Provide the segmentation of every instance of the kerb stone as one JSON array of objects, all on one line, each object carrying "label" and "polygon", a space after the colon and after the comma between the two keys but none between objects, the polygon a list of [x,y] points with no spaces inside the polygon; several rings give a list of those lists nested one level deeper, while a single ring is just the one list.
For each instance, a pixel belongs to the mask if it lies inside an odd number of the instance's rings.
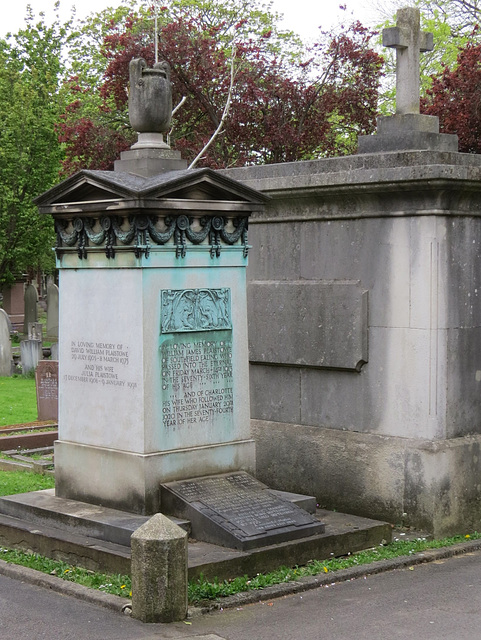
[{"label": "kerb stone", "polygon": [[147,623],[165,623],[183,620],[187,614],[187,586],[188,576],[187,553],[187,532],[161,514],[156,514],[132,534],[131,539],[132,613],[133,617]]}]

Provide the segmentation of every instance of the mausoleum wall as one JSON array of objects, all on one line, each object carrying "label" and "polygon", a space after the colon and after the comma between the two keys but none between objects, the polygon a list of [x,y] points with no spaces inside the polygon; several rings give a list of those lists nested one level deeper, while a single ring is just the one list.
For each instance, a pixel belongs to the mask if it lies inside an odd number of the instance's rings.
[{"label": "mausoleum wall", "polygon": [[481,475],[477,453],[481,429],[481,307],[480,303],[481,201],[481,158],[448,152],[421,151],[364,154],[343,158],[231,170],[226,174],[272,197],[264,212],[250,218],[252,248],[248,270],[248,282],[251,408],[257,444],[258,478],[280,488],[314,493],[325,506],[447,532],[481,518]]}]

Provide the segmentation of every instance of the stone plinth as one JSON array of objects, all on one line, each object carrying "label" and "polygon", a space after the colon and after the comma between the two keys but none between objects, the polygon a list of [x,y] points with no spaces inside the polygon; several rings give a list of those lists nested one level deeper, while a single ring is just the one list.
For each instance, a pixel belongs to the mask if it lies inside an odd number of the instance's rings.
[{"label": "stone plinth", "polygon": [[[55,450],[57,495],[151,515],[159,510],[159,484],[188,477],[255,469],[255,448],[250,433],[246,299],[247,219],[250,212],[260,208],[265,198],[208,170],[169,173],[149,179],[117,172],[84,172],[56,187],[39,200],[43,212],[62,215],[56,222],[60,241],[57,254],[60,273],[59,416],[59,438]],[[70,218],[65,198],[78,203],[82,193],[89,193],[82,216],[76,203]],[[105,201],[97,201],[92,211],[92,193],[101,188]]]},{"label": "stone plinth", "polygon": [[146,177],[152,177],[166,172],[182,170],[187,168],[187,162],[181,158],[180,153],[174,150],[148,146],[144,147],[131,149],[121,153],[120,160],[116,160],[114,164],[116,172],[132,173],[133,174]]},{"label": "stone plinth", "polygon": [[399,151],[420,150],[446,152],[458,152],[458,135],[439,133],[439,119],[434,116],[415,114],[398,114],[391,116],[378,117],[377,122],[377,135],[362,136],[358,137],[358,153],[373,153]]}]

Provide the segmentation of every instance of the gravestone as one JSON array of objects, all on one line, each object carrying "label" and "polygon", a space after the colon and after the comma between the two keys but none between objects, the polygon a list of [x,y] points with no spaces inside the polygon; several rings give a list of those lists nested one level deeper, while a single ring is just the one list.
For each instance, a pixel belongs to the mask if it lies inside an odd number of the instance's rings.
[{"label": "gravestone", "polygon": [[23,331],[26,336],[28,335],[28,328],[30,323],[34,323],[38,322],[38,307],[37,309],[38,297],[37,290],[33,284],[29,284],[26,288],[24,296],[24,326]]},{"label": "gravestone", "polygon": [[5,286],[2,290],[3,300],[3,307],[9,318],[15,331],[22,331],[24,324],[24,282],[16,282],[9,287]]},{"label": "gravestone", "polygon": [[10,336],[9,323],[7,313],[2,309],[0,309],[0,377],[5,376],[10,376],[12,371],[12,354]]},{"label": "gravestone", "polygon": [[48,360],[40,360],[35,371],[36,387],[37,408],[39,420],[58,420],[58,361]]},{"label": "gravestone", "polygon": [[59,291],[57,286],[52,282],[47,285],[47,315],[46,332],[47,340],[52,341],[58,341],[59,309]]},{"label": "gravestone", "polygon": [[38,362],[43,358],[42,344],[42,340],[30,339],[21,341],[20,346],[20,351],[22,371],[23,374],[27,374],[36,369]]}]

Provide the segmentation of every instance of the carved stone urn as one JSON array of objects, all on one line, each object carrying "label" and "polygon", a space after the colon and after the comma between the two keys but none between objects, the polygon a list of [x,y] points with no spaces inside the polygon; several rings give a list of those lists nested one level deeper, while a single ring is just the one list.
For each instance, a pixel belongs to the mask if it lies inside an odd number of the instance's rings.
[{"label": "carved stone urn", "polygon": [[148,147],[156,146],[169,147],[163,140],[163,133],[167,133],[171,127],[172,104],[172,95],[170,77],[170,65],[164,61],[155,63],[153,68],[148,68],[146,61],[142,58],[132,59],[129,66],[130,78],[130,86],[128,106],[130,123],[133,129],[139,133],[139,141],[135,147],[142,146],[147,142],[146,137],[148,137]]}]

